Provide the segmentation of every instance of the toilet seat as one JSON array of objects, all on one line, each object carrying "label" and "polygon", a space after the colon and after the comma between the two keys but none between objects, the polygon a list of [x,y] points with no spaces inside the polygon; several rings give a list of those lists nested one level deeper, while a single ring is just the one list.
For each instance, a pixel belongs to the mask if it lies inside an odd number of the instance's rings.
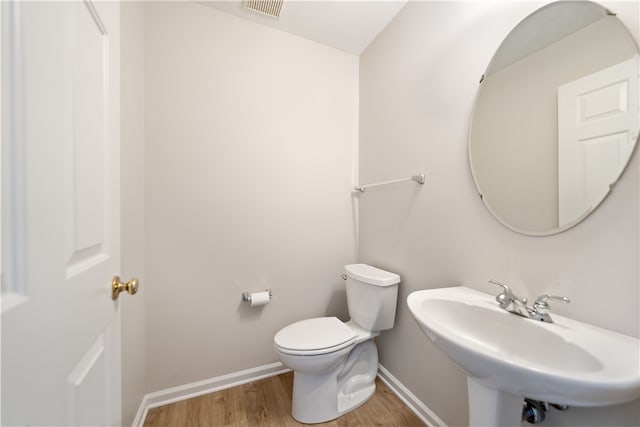
[{"label": "toilet seat", "polygon": [[331,353],[345,348],[354,344],[356,339],[356,333],[348,326],[335,317],[321,317],[302,320],[289,325],[280,330],[274,337],[274,343],[278,350],[283,353],[295,355],[304,355],[308,356]]}]

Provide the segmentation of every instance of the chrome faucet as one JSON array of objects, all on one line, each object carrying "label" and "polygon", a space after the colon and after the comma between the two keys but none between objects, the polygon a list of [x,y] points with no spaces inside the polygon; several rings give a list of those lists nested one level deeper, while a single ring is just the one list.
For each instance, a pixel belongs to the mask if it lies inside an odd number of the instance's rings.
[{"label": "chrome faucet", "polygon": [[531,319],[549,323],[554,323],[549,313],[550,309],[548,302],[551,299],[560,301],[566,303],[570,302],[569,298],[547,294],[542,295],[537,298],[531,307],[527,306],[527,299],[517,297],[506,284],[490,279],[489,283],[499,286],[503,289],[501,293],[496,296],[496,300],[501,308],[509,312]]}]

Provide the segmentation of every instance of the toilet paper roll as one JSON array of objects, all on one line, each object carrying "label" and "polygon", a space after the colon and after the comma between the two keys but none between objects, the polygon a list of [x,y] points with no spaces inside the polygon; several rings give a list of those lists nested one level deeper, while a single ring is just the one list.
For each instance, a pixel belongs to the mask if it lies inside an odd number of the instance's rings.
[{"label": "toilet paper roll", "polygon": [[270,302],[268,301],[270,300],[268,291],[265,291],[261,292],[257,292],[251,293],[250,298],[250,304],[252,307],[257,306],[261,306],[265,305]]}]

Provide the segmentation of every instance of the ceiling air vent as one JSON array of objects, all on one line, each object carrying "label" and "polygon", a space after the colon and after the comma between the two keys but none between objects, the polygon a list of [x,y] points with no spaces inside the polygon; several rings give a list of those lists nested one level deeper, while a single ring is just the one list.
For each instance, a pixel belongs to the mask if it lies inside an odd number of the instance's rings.
[{"label": "ceiling air vent", "polygon": [[245,5],[247,9],[275,18],[279,18],[283,4],[283,0],[246,0]]}]

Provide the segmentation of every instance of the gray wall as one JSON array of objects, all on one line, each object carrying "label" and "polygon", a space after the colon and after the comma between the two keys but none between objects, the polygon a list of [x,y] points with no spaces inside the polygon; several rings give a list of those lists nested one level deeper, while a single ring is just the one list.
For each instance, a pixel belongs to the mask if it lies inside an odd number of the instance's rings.
[{"label": "gray wall", "polygon": [[[340,277],[344,264],[356,261],[355,224],[350,195],[358,134],[358,57],[311,41],[247,21],[192,2],[161,2],[145,4],[145,247],[147,282],[147,390],[153,391],[264,365],[278,360],[273,348],[273,335],[286,324],[309,317],[344,314],[346,308],[344,286]],[[263,290],[268,287],[273,289],[272,303],[254,309],[241,302],[242,290]]]},{"label": "gray wall", "polygon": [[[360,260],[398,273],[402,276],[396,325],[378,339],[381,363],[451,427],[468,424],[465,376],[429,342],[416,325],[405,304],[406,296],[413,290],[461,285],[496,294],[488,279],[502,280],[510,284],[518,295],[533,297],[546,292],[569,296],[573,302],[567,306],[554,305],[554,312],[637,337],[639,332],[639,164],[636,152],[627,171],[603,205],[579,226],[552,237],[528,237],[511,232],[496,221],[480,201],[468,167],[467,130],[478,81],[496,48],[509,31],[542,3],[520,2],[410,2],[360,58],[360,182],[372,182],[426,172],[425,186],[406,184],[372,190],[360,196]],[[553,412],[545,425],[638,425],[638,402],[617,407],[600,409],[572,409],[566,413]],[[606,3],[632,31],[638,41],[638,3]]]}]

